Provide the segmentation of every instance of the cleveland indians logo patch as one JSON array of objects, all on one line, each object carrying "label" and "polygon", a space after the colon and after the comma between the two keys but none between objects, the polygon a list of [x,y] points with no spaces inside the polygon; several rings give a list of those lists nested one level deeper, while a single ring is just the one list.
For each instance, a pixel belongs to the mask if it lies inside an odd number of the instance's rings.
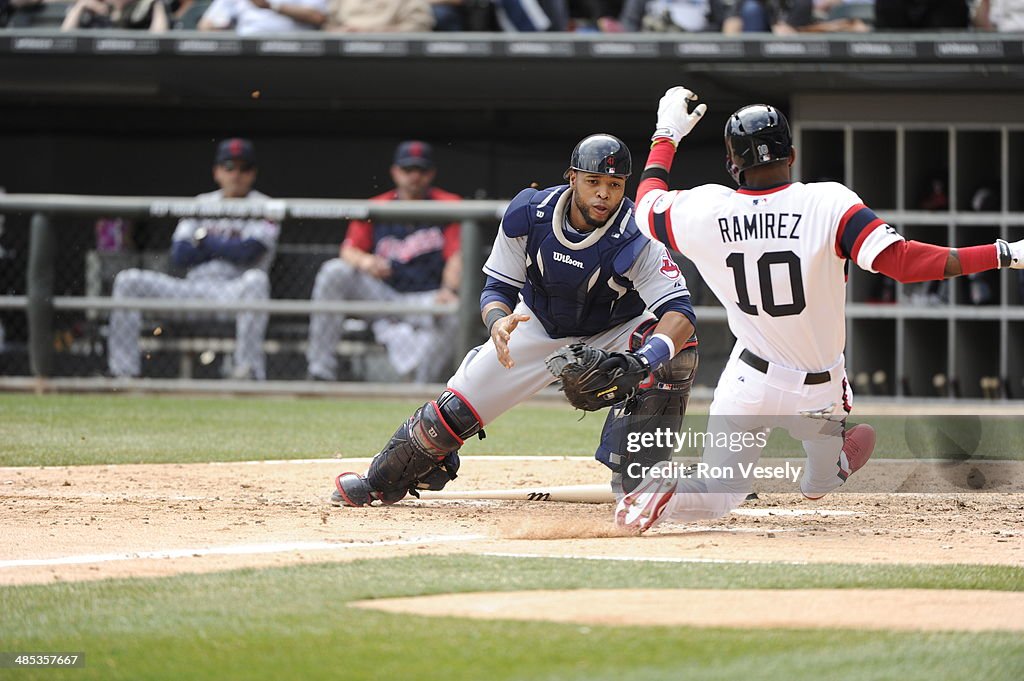
[{"label": "cleveland indians logo patch", "polygon": [[667,252],[663,252],[662,259],[662,264],[659,271],[662,275],[671,280],[677,279],[681,276],[681,272],[678,266],[671,258]]}]

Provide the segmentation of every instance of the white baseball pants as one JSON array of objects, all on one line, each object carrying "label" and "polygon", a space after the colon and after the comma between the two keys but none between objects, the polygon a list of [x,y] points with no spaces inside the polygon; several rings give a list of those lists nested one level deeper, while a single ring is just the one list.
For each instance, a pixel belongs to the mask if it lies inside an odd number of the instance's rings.
[{"label": "white baseball pants", "polygon": [[737,345],[719,380],[710,409],[708,433],[717,437],[709,439],[701,460],[711,469],[732,472],[734,477],[683,478],[666,506],[662,519],[690,522],[721,517],[740,505],[751,491],[753,478],[739,474],[742,465],[757,464],[763,449],[756,438],[747,438],[754,446],[730,448],[719,443],[737,441],[743,433],[766,433],[776,427],[786,429],[792,437],[801,441],[807,458],[800,482],[801,491],[809,497],[819,497],[838,488],[845,480],[840,474],[843,439],[843,427],[848,407],[852,407],[852,392],[846,379],[844,356],[828,371],[832,378],[827,382],[815,385],[804,384],[806,373],[770,364],[765,374],[738,359],[742,348]]}]

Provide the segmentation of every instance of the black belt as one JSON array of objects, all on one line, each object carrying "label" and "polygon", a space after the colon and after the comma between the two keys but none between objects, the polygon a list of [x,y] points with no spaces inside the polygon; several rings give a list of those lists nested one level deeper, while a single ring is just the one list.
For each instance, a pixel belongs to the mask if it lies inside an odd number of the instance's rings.
[{"label": "black belt", "polygon": [[[769,366],[769,362],[744,348],[739,357],[741,360],[753,368],[763,373],[767,374]],[[826,383],[831,380],[831,373],[826,371],[826,372],[807,373],[804,380],[804,384],[809,385],[814,385]]]}]

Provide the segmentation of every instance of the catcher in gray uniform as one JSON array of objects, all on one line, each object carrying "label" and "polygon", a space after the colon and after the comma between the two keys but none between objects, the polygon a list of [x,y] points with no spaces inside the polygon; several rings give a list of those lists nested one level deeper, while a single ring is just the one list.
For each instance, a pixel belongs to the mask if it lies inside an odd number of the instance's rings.
[{"label": "catcher in gray uniform", "polygon": [[[270,291],[268,272],[274,256],[280,229],[278,223],[263,219],[219,218],[187,219],[179,222],[172,237],[171,260],[175,266],[188,269],[185,277],[181,278],[155,271],[132,269],[122,271],[114,278],[113,298],[200,299],[215,301],[268,300]],[[256,176],[256,159],[253,145],[248,139],[232,138],[221,141],[216,152],[213,176],[220,189],[197,196],[198,200],[213,201],[228,198],[268,199],[266,195],[252,189]],[[110,316],[108,350],[109,373],[114,377],[139,376],[141,372],[139,344],[142,316],[139,310],[114,310]],[[262,346],[268,321],[268,313],[241,312],[236,315],[236,343],[233,377],[263,380],[266,376],[265,359]]]},{"label": "catcher in gray uniform", "polygon": [[[332,503],[352,507],[394,503],[422,489],[440,489],[457,474],[460,446],[505,412],[555,381],[555,375],[575,375],[576,404],[615,405],[607,418],[595,456],[613,471],[613,489],[629,492],[640,480],[631,469],[632,462],[649,465],[670,458],[671,449],[655,448],[633,453],[627,446],[629,433],[661,427],[680,429],[697,364],[695,317],[684,278],[665,248],[640,233],[633,217],[633,204],[624,194],[632,160],[627,146],[612,135],[596,134],[583,139],[572,152],[564,184],[544,189],[525,189],[509,203],[484,270],[487,278],[480,300],[482,317],[491,339],[468,354],[443,392],[404,421],[372,461],[365,476],[349,471],[336,477]],[[579,346],[562,347],[579,341],[591,345],[589,353]],[[564,372],[568,366],[584,368],[579,373]],[[586,380],[598,368],[599,382]]]}]

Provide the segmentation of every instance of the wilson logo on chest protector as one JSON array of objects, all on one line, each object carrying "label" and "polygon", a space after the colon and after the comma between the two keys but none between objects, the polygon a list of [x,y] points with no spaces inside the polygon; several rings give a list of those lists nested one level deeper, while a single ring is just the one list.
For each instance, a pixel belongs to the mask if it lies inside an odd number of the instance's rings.
[{"label": "wilson logo on chest protector", "polygon": [[580,261],[576,260],[565,254],[553,250],[553,259],[556,261],[571,265],[578,268],[583,269],[585,265]]}]

